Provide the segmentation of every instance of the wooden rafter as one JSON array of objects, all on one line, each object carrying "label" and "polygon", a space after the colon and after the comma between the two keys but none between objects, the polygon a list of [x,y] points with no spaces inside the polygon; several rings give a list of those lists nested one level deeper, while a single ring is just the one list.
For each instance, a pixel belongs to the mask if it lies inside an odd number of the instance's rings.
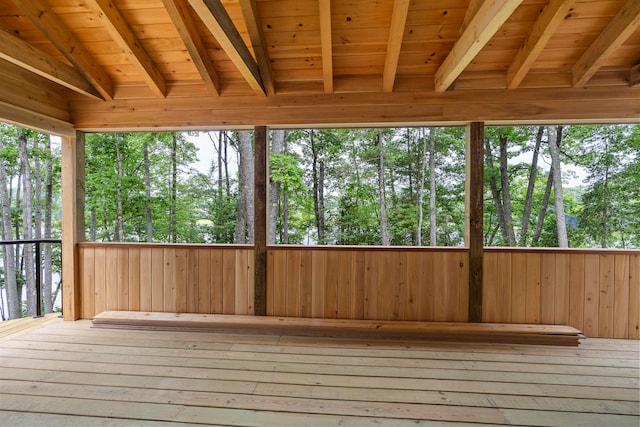
[{"label": "wooden rafter", "polygon": [[214,37],[256,94],[265,95],[266,91],[260,73],[259,68],[257,64],[225,9],[220,0],[189,0],[189,2]]},{"label": "wooden rafter", "polygon": [[271,65],[268,53],[259,15],[257,9],[256,0],[239,0],[249,35],[265,89],[268,95],[273,95],[275,91],[272,75]]},{"label": "wooden rafter", "polygon": [[194,64],[210,92],[215,95],[219,95],[220,91],[219,77],[209,56],[191,16],[186,0],[162,0],[175,26],[185,45]]},{"label": "wooden rafter", "polygon": [[604,30],[580,58],[573,67],[573,83],[575,87],[584,86],[589,79],[593,76],[602,65],[609,55],[624,43],[633,32],[637,29],[640,24],[640,0],[628,0],[610,22]]},{"label": "wooden rafter", "polygon": [[66,63],[33,47],[19,38],[1,29],[0,30],[0,58],[4,59],[16,65],[81,94],[97,99],[104,100],[100,94],[77,70]]},{"label": "wooden rafter", "polygon": [[166,96],[166,83],[162,75],[144,48],[127,23],[117,7],[112,0],[88,0],[87,3],[96,13],[103,24],[106,31],[119,46],[123,51],[131,63],[138,71],[143,79],[149,86],[155,95],[162,98]]},{"label": "wooden rafter", "polygon": [[383,78],[383,92],[389,92],[393,91],[394,84],[403,37],[410,3],[410,0],[395,0],[392,15],[384,67]]},{"label": "wooden rafter", "polygon": [[522,0],[491,0],[483,2],[479,9],[463,32],[443,63],[435,73],[435,91],[444,93],[455,80],[510,16],[519,5]]},{"label": "wooden rafter", "polygon": [[640,85],[640,64],[638,64],[631,69],[629,76],[629,86],[633,86]]},{"label": "wooden rafter", "polygon": [[319,0],[320,33],[321,37],[321,48],[323,71],[324,93],[332,93],[334,89],[333,74],[333,58],[332,35],[331,12],[331,0]]},{"label": "wooden rafter", "polygon": [[95,61],[90,54],[83,46],[80,42],[69,30],[56,14],[52,12],[46,3],[41,0],[14,0],[14,2],[22,11],[75,67],[99,93],[103,98],[109,100],[113,99],[113,84],[111,79],[106,73]]},{"label": "wooden rafter", "polygon": [[458,39],[462,35],[473,18],[477,13],[484,1],[485,0],[469,0],[469,1],[463,22],[459,30],[458,35]]},{"label": "wooden rafter", "polygon": [[536,21],[527,38],[518,52],[507,73],[507,88],[514,89],[518,87],[545,46],[557,28],[567,15],[576,0],[552,0],[544,9]]}]

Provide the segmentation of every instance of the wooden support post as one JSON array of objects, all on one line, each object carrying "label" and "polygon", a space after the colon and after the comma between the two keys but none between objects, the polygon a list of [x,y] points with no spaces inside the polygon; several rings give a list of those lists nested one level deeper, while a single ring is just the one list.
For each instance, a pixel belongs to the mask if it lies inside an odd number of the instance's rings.
[{"label": "wooden support post", "polygon": [[264,126],[256,126],[254,133],[254,143],[255,149],[254,160],[255,164],[254,181],[254,314],[258,316],[266,316],[266,282],[267,278],[266,263],[267,227],[268,218],[267,205],[267,181],[268,171],[267,128]]},{"label": "wooden support post", "polygon": [[85,164],[85,136],[83,132],[76,132],[75,136],[62,136],[62,268],[63,292],[62,296],[63,316],[65,320],[76,320],[80,318],[81,310],[81,300],[79,278],[79,264],[77,243],[84,240],[84,230]]},{"label": "wooden support post", "polygon": [[465,228],[465,243],[469,250],[469,295],[468,310],[469,322],[482,322],[483,267],[483,220],[484,170],[484,122],[473,122],[467,125],[466,132],[466,171],[465,194],[466,221]]}]

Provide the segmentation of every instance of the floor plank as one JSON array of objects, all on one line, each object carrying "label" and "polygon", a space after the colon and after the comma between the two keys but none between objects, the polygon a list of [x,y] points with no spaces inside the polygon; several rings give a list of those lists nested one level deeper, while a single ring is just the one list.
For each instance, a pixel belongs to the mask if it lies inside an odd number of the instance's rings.
[{"label": "floor plank", "polygon": [[219,425],[256,426],[440,426],[525,425],[562,426],[566,425],[609,426],[639,425],[639,341],[586,339],[579,348],[525,345],[330,338],[207,333],[112,330],[90,328],[90,323],[55,321],[33,330],[27,329],[0,344],[0,417],[2,425],[173,426]]}]

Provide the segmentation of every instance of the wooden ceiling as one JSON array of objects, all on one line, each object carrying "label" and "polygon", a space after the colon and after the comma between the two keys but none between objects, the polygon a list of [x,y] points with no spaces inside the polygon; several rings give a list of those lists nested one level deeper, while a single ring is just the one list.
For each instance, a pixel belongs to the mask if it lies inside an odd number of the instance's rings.
[{"label": "wooden ceiling", "polygon": [[640,122],[640,0],[440,0],[4,0],[0,9],[0,119],[60,134],[81,130],[188,129],[238,128],[258,125],[281,126],[325,126],[419,124],[456,124],[471,121],[494,123],[527,123]]}]

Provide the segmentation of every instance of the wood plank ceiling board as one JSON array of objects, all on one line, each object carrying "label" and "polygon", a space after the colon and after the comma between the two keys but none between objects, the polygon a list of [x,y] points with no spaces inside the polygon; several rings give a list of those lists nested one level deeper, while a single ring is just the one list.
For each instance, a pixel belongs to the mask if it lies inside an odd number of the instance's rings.
[{"label": "wood plank ceiling board", "polygon": [[50,11],[48,6],[43,0],[16,0],[14,2],[22,11],[56,47],[95,88],[104,99],[113,99],[113,83],[111,79],[101,67],[95,62],[79,40],[60,19],[57,15]]},{"label": "wood plank ceiling board", "polygon": [[333,92],[334,88],[333,75],[333,55],[331,9],[331,0],[319,0],[320,33],[321,43],[322,61],[324,92],[329,93]]},{"label": "wood plank ceiling board", "polygon": [[136,69],[143,79],[149,86],[157,97],[164,98],[166,95],[166,83],[164,78],[144,48],[127,23],[114,2],[111,0],[88,0],[87,2],[94,11],[107,32],[121,48],[128,60]]},{"label": "wood plank ceiling board", "polygon": [[98,99],[103,99],[99,92],[74,68],[52,56],[40,51],[24,41],[1,29],[0,30],[0,58],[4,59],[12,63],[30,71],[38,75],[77,92],[83,95]]},{"label": "wood plank ceiling board", "polygon": [[214,95],[219,95],[220,91],[220,84],[218,74],[211,59],[210,58],[199,33],[194,23],[186,0],[162,0],[165,6],[192,60],[209,91]]},{"label": "wood plank ceiling board", "polygon": [[389,32],[389,41],[388,41],[383,74],[383,92],[392,92],[396,75],[405,26],[410,4],[410,0],[395,0],[393,10]]},{"label": "wood plank ceiling board", "polygon": [[502,25],[511,15],[521,2],[521,0],[490,0],[482,4],[463,32],[445,60],[435,74],[435,91],[440,92],[446,91],[449,87]]},{"label": "wood plank ceiling board", "polygon": [[544,48],[557,28],[567,16],[576,0],[551,0],[541,13],[510,66],[507,75],[507,88],[514,89],[518,87],[528,72],[540,53]]},{"label": "wood plank ceiling board", "polygon": [[240,4],[251,42],[256,59],[262,81],[268,95],[274,95],[275,93],[273,78],[272,77],[271,64],[264,36],[262,29],[261,20],[257,9],[256,0],[239,0]]},{"label": "wood plank ceiling board", "polygon": [[633,34],[640,25],[640,0],[628,0],[597,38],[580,58],[573,67],[573,80],[574,86],[579,87],[585,85],[588,81],[598,70],[609,55],[624,43],[631,34]]},{"label": "wood plank ceiling board", "polygon": [[191,5],[201,18],[207,27],[245,79],[257,95],[266,95],[266,90],[261,78],[258,65],[240,35],[220,0],[189,0]]}]

